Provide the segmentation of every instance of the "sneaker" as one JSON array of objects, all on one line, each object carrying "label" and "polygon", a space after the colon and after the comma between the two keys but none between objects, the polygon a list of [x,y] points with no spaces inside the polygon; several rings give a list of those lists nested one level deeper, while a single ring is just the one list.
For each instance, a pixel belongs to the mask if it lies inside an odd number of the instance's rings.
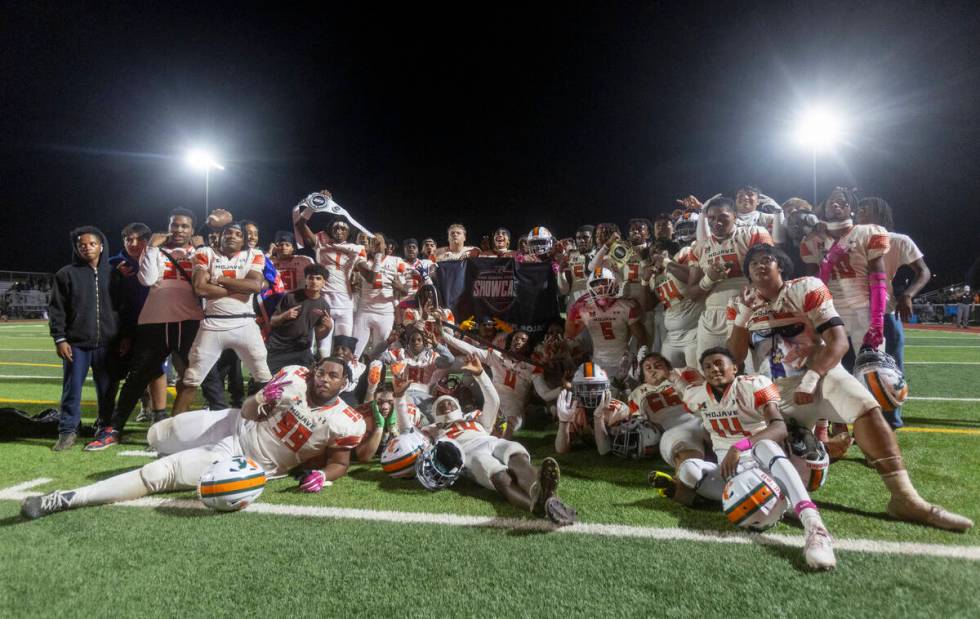
[{"label": "sneaker", "polygon": [[804,556],[807,564],[811,569],[826,570],[830,570],[836,567],[836,559],[832,547],[832,538],[826,529],[822,526],[814,526],[806,531],[804,551]]},{"label": "sneaker", "polygon": [[151,410],[142,406],[134,421],[141,422],[153,422],[153,414]]},{"label": "sneaker", "polygon": [[97,436],[95,440],[87,444],[84,448],[85,451],[99,451],[118,444],[120,441],[120,432],[113,430],[111,426],[106,428]]},{"label": "sneaker", "polygon": [[685,506],[692,507],[698,498],[696,491],[678,482],[669,474],[659,471],[654,470],[649,473],[647,479],[649,485],[656,489],[660,496],[666,498],[671,499]]},{"label": "sneaker", "polygon": [[559,526],[568,526],[575,523],[577,519],[577,513],[575,509],[566,505],[556,496],[551,496],[545,503],[544,508],[545,516],[554,523]]},{"label": "sneaker", "polygon": [[56,491],[42,496],[34,496],[26,498],[21,504],[21,514],[24,518],[32,520],[57,512],[64,511],[70,508],[70,501],[74,496],[75,492]]},{"label": "sneaker", "polygon": [[154,424],[169,418],[170,416],[169,412],[165,410],[157,411],[153,412],[153,418],[152,423]]},{"label": "sneaker", "polygon": [[532,502],[532,513],[538,516],[547,516],[545,508],[547,501],[555,495],[560,478],[560,471],[557,461],[553,458],[548,457],[544,459],[538,472],[538,481],[533,484],[530,490],[530,494]]},{"label": "sneaker", "polygon": [[52,448],[52,451],[62,451],[68,449],[74,445],[77,438],[77,434],[73,432],[70,433],[60,434],[58,440]]},{"label": "sneaker", "polygon": [[930,504],[923,500],[915,501],[893,496],[887,505],[886,512],[893,517],[900,520],[928,525],[941,529],[960,532],[965,531],[973,527],[973,520],[949,511],[939,506]]}]

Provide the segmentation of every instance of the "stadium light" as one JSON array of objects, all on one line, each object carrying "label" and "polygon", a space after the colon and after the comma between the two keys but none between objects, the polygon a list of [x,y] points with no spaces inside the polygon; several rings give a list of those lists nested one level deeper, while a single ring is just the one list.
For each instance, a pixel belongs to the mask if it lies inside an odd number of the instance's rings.
[{"label": "stadium light", "polygon": [[840,116],[829,109],[824,107],[814,107],[803,111],[800,115],[795,137],[796,142],[802,147],[810,150],[812,157],[813,195],[813,207],[817,206],[817,157],[818,153],[830,151],[841,141],[844,131],[844,126]]},{"label": "stadium light", "polygon": [[206,151],[199,149],[192,149],[187,152],[185,159],[187,163],[192,167],[198,170],[203,170],[205,174],[205,206],[204,221],[206,221],[209,213],[209,179],[211,170],[225,170],[224,166],[217,162],[213,156]]}]

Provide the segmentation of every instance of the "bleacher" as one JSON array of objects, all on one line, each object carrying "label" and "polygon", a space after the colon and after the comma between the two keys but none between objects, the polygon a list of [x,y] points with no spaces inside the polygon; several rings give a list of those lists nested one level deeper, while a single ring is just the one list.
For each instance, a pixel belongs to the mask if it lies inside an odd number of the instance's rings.
[{"label": "bleacher", "polygon": [[[8,318],[45,318],[50,295],[50,288],[53,281],[53,275],[49,273],[10,271],[0,271],[0,308]],[[31,288],[24,289],[29,284]],[[47,290],[37,289],[43,287]]]}]

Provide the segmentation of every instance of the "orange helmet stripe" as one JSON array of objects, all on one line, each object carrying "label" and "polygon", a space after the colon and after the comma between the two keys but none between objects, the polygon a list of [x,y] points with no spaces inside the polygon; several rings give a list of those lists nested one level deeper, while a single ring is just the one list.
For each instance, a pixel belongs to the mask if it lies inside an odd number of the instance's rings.
[{"label": "orange helmet stripe", "polygon": [[584,375],[586,378],[590,378],[594,377],[594,371],[592,362],[586,362],[584,365]]}]

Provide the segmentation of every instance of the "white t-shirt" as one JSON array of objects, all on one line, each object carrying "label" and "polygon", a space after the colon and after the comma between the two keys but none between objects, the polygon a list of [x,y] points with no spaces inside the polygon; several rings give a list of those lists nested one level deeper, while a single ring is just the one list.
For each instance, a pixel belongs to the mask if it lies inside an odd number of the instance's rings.
[{"label": "white t-shirt", "polygon": [[893,291],[893,280],[899,268],[904,265],[908,265],[924,257],[924,255],[911,238],[903,234],[890,232],[889,251],[883,257],[885,266],[888,297],[887,312],[895,312],[897,300]]}]

